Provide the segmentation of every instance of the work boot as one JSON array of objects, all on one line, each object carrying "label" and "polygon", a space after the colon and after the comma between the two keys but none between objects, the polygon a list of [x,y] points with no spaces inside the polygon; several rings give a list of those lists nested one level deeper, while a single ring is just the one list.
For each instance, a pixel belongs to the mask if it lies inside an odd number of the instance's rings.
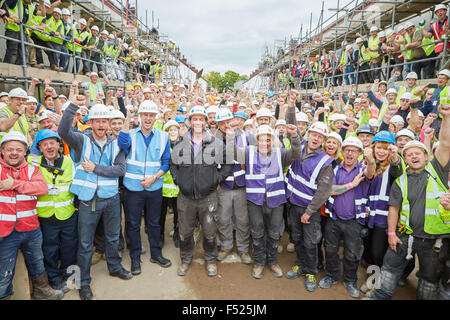
[{"label": "work boot", "polygon": [[177,274],[180,276],[185,276],[187,273],[190,267],[190,264],[186,263],[182,263],[179,267],[177,271]]},{"label": "work boot", "polygon": [[307,291],[311,292],[315,291],[315,290],[317,286],[316,282],[316,278],[315,275],[311,274],[306,274],[305,287]]},{"label": "work boot", "polygon": [[62,71],[61,70],[60,68],[55,65],[52,65],[51,68],[51,70],[58,72]]},{"label": "work boot", "polygon": [[286,274],[285,277],[289,279],[294,279],[298,277],[302,274],[302,271],[298,265],[294,265]]},{"label": "work boot", "polygon": [[282,277],[283,275],[282,269],[281,268],[278,264],[274,264],[274,265],[269,266],[272,273],[275,277]]},{"label": "work boot", "polygon": [[64,294],[71,290],[69,288],[67,285],[67,282],[65,281],[61,281],[61,282],[49,285],[55,290],[62,290]]},{"label": "work boot", "polygon": [[172,265],[170,260],[163,257],[163,256],[153,258],[153,257],[150,258],[150,262],[155,263],[156,263],[162,267],[166,268],[171,266]]},{"label": "work boot", "polygon": [[283,245],[280,243],[278,246],[277,250],[278,254],[281,254],[283,251]]},{"label": "work boot", "polygon": [[329,288],[333,285],[337,283],[339,281],[334,280],[333,278],[329,276],[325,276],[319,283],[319,287],[323,289],[325,289]]},{"label": "work boot", "polygon": [[110,273],[110,276],[115,277],[117,277],[123,280],[128,280],[132,278],[133,277],[131,273],[132,272],[130,272],[122,267],[121,269],[115,272]]},{"label": "work boot", "polygon": [[141,271],[140,260],[138,259],[131,261],[131,274],[133,275],[137,275],[141,274]]},{"label": "work boot", "polygon": [[252,260],[248,253],[242,253],[244,252],[240,253],[239,254],[240,258],[242,263],[245,264],[251,264],[252,262]]},{"label": "work boot", "polygon": [[226,258],[231,252],[231,250],[227,251],[220,251],[217,258],[218,261],[222,261],[226,259]]},{"label": "work boot", "polygon": [[93,298],[93,294],[89,285],[85,285],[87,286],[81,286],[80,290],[79,291],[79,295],[81,300],[91,300]]},{"label": "work boot", "polygon": [[286,252],[293,253],[295,252],[295,247],[294,243],[289,243],[287,246],[286,250],[288,251]]},{"label": "work boot", "polygon": [[254,265],[252,272],[252,276],[257,279],[261,279],[263,276],[263,274],[264,266],[258,265]]},{"label": "work boot", "polygon": [[351,297],[355,298],[359,298],[359,291],[356,285],[356,281],[355,283],[351,282],[344,282],[344,286],[348,289],[347,290]]},{"label": "work boot", "polygon": [[102,253],[96,252],[94,250],[94,252],[92,256],[92,260],[91,265],[95,265],[96,264],[100,261],[102,257]]},{"label": "work boot", "polygon": [[217,275],[217,267],[215,262],[206,262],[206,274],[211,277],[213,277]]},{"label": "work boot", "polygon": [[32,298],[38,300],[59,300],[63,298],[65,293],[61,290],[55,290],[49,285],[47,273],[43,273],[43,274],[36,278],[32,278],[33,290]]}]

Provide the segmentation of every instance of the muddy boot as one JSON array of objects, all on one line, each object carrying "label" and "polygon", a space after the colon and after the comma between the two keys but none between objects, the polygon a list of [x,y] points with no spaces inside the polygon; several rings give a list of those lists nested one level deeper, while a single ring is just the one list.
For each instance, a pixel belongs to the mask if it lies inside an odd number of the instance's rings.
[{"label": "muddy boot", "polygon": [[48,279],[47,273],[45,273],[40,276],[36,278],[32,279],[33,289],[33,291],[32,298],[38,300],[59,300],[63,298],[64,296],[64,292],[60,290],[55,290],[51,288],[49,284]]}]

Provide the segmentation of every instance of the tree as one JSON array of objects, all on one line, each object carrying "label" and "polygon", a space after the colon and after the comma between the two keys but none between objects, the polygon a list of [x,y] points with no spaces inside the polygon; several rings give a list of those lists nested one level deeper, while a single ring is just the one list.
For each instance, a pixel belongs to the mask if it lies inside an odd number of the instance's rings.
[{"label": "tree", "polygon": [[237,73],[233,71],[229,70],[229,71],[225,72],[223,76],[218,72],[213,72],[215,71],[210,72],[205,78],[205,79],[212,88],[216,88],[220,91],[218,92],[223,92],[224,90],[233,89],[235,83],[240,80],[246,80],[248,79],[247,75],[240,75]]}]

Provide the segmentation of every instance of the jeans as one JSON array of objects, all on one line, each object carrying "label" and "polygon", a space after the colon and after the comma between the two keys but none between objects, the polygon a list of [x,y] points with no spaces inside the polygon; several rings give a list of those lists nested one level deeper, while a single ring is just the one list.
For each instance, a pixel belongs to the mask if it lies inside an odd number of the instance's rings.
[{"label": "jeans", "polygon": [[[67,46],[64,44],[59,46],[62,53],[59,54],[60,58],[59,63],[59,67],[62,68],[63,71],[68,69],[69,60],[70,56],[68,54],[69,52]],[[67,72],[66,70],[65,72]]]},{"label": "jeans", "polygon": [[306,208],[291,204],[289,216],[291,227],[291,233],[296,252],[296,263],[304,273],[316,275],[318,271],[317,267],[318,263],[318,247],[317,245],[320,241],[322,236],[321,229],[321,219],[320,212],[317,212],[311,215],[309,219],[310,224],[305,224],[301,222],[301,217],[305,212]]},{"label": "jeans", "polygon": [[216,236],[217,228],[216,223],[218,219],[217,209],[218,207],[218,199],[217,192],[214,192],[204,198],[198,199],[191,199],[185,196],[180,192],[177,199],[177,206],[179,218],[180,246],[180,256],[182,263],[190,264],[193,258],[194,244],[195,246],[193,235],[197,219],[199,220],[202,228],[204,256],[206,262],[215,262],[218,255],[216,243]]},{"label": "jeans", "polygon": [[344,243],[343,278],[345,282],[351,282],[353,283],[357,281],[357,272],[359,263],[362,253],[361,225],[354,219],[348,220],[342,220],[338,218],[335,220],[328,218],[325,230],[325,241],[326,263],[325,271],[327,275],[337,282],[340,278],[340,264],[338,252],[340,239],[343,239]]},{"label": "jeans", "polygon": [[233,234],[232,217],[235,216],[236,228],[236,241],[238,253],[248,253],[250,232],[249,227],[249,219],[247,209],[246,192],[245,188],[237,188],[239,189],[227,190],[222,189],[218,190],[218,196],[219,200],[218,205],[218,223],[217,225],[219,233],[219,237],[222,251],[230,251],[233,247]]},{"label": "jeans", "polygon": [[[97,68],[97,73],[103,71],[103,67],[101,59],[101,56],[98,54],[95,55],[90,57],[90,59],[93,61],[89,62],[89,68],[92,73],[93,69],[94,61]],[[100,75],[98,76],[102,78],[102,76]]]},{"label": "jeans", "polygon": [[[58,67],[60,64],[61,54],[53,51],[47,50],[46,51],[49,61],[51,67],[54,66]],[[46,42],[45,43],[47,48],[53,49],[54,50],[61,51],[63,46],[53,42],[49,41],[48,41]]]},{"label": "jeans", "polygon": [[44,264],[51,284],[57,284],[68,278],[70,275],[66,271],[69,266],[76,265],[78,241],[77,227],[78,223],[78,213],[76,210],[68,220],[59,220],[55,217],[45,218],[39,218],[43,239],[43,244],[42,248],[44,256]]},{"label": "jeans", "polygon": [[[350,85],[355,83],[355,73],[354,75],[355,70],[354,66],[348,65],[350,66],[345,66],[344,73],[345,83],[346,85]],[[350,79],[349,81],[349,77],[350,75]]]},{"label": "jeans", "polygon": [[170,203],[173,210],[174,217],[173,218],[173,224],[174,232],[173,239],[179,239],[178,215],[177,204],[177,198],[175,197],[173,198],[163,197],[162,200],[161,217],[159,222],[160,224],[161,232],[160,230],[161,236],[162,237],[164,237],[165,227],[167,212],[167,208]]},{"label": "jeans", "polygon": [[127,239],[129,242],[129,247],[131,260],[139,260],[141,253],[141,237],[140,235],[143,207],[146,206],[145,214],[147,218],[146,220],[147,234],[150,247],[151,257],[156,258],[162,256],[162,251],[160,245],[160,226],[159,222],[161,214],[162,188],[154,191],[127,191],[127,195],[128,213],[125,218],[127,222],[126,235]]},{"label": "jeans", "polygon": [[118,249],[120,228],[120,199],[119,194],[110,198],[104,199],[95,198],[89,201],[80,201],[79,207],[78,228],[79,240],[77,262],[81,272],[81,286],[89,285],[91,281],[90,272],[93,250],[93,245],[95,232],[100,219],[103,218],[105,238],[105,247],[106,259],[109,272],[112,273],[119,271],[122,267]]},{"label": "jeans", "polygon": [[358,84],[363,84],[372,82],[371,77],[369,63],[367,62],[365,63],[359,67],[358,76]]},{"label": "jeans", "polygon": [[45,273],[44,260],[42,249],[42,236],[41,229],[38,227],[37,229],[24,232],[19,232],[15,230],[8,236],[0,239],[0,299],[7,297],[12,294],[12,281],[14,276],[18,250],[20,249],[23,253],[28,273],[31,278],[36,278]]},{"label": "jeans", "polygon": [[[270,265],[274,265],[278,263],[278,253],[277,249],[281,238],[280,230],[283,223],[283,206],[282,204],[274,208],[269,208],[265,202],[262,206],[257,205],[250,201],[247,201],[247,205],[250,224],[250,230],[253,241],[253,257],[256,265],[260,266],[264,266],[266,262]],[[264,234],[268,234],[266,240],[264,238]]]},{"label": "jeans", "polygon": [[90,71],[91,73],[91,62],[87,60],[91,59],[90,55],[90,51],[86,50],[84,50],[81,52],[81,56],[83,59],[83,66],[82,71],[84,75],[87,75]]},{"label": "jeans", "polygon": [[430,57],[424,56],[423,58],[415,59],[412,60],[413,64],[412,65],[412,71],[417,73],[416,74],[418,75],[418,79],[422,79],[421,73],[423,68],[423,72],[424,74],[423,79],[430,79],[435,77],[434,72],[435,60],[428,61],[424,61],[424,59],[427,59],[432,58],[432,55],[428,56]]},{"label": "jeans", "polygon": [[[6,40],[6,50],[5,55],[3,61],[5,63],[20,65],[24,64],[23,59],[25,57],[25,64],[28,60],[28,52],[26,44],[25,47],[25,54],[23,54],[22,49],[21,42],[14,41],[10,40]],[[5,36],[11,38],[19,40],[21,39],[20,32],[16,32],[6,28],[5,32]],[[29,38],[24,33],[23,38],[26,43]]]}]

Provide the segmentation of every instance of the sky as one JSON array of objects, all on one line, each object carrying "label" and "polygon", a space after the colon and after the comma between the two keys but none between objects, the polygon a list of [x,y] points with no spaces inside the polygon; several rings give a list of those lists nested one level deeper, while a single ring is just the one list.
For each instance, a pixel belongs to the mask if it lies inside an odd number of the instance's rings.
[{"label": "sky", "polygon": [[[180,50],[197,69],[204,69],[204,74],[214,70],[223,73],[229,70],[248,75],[256,69],[266,46],[273,47],[274,40],[282,40],[299,36],[301,23],[303,26],[303,34],[309,28],[310,16],[312,11],[313,30],[317,25],[321,10],[322,2],[315,0],[204,0],[180,0],[158,1],[138,0],[138,16],[145,20],[147,9],[148,22],[150,26],[153,9],[156,23],[159,18],[159,34],[165,34],[179,46]],[[337,7],[337,0],[326,0],[324,13],[325,19],[334,13],[327,9]],[[340,0],[341,4],[349,2],[351,0]]]}]

